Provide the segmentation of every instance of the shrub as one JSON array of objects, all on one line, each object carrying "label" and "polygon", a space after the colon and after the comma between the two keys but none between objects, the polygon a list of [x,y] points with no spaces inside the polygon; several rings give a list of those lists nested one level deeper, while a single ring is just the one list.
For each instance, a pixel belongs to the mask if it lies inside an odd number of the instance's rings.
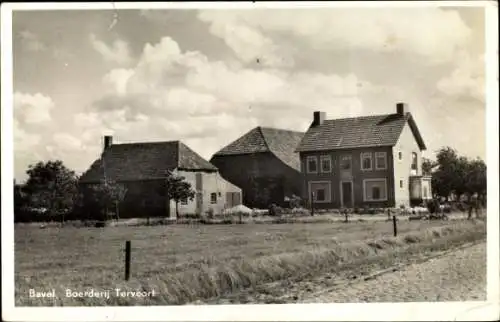
[{"label": "shrub", "polygon": [[215,212],[213,208],[209,208],[206,212],[207,216],[209,219],[213,219],[214,218],[214,214]]},{"label": "shrub", "polygon": [[279,215],[283,213],[283,208],[280,207],[275,204],[271,204],[269,207],[269,216],[275,216]]},{"label": "shrub", "polygon": [[427,202],[427,208],[430,214],[433,214],[439,211],[439,202],[436,200],[431,200]]}]

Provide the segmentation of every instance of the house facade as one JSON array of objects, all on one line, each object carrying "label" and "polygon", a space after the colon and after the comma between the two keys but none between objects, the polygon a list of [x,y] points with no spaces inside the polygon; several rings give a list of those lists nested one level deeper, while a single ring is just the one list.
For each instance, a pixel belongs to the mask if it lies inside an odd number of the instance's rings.
[{"label": "house facade", "polygon": [[215,153],[210,160],[219,170],[223,178],[236,185],[242,189],[243,197],[243,204],[252,208],[266,208],[273,203],[283,206],[287,205],[287,199],[301,195],[303,179],[300,170],[300,155],[294,151],[305,133],[280,129],[263,127],[258,126]]},{"label": "house facade", "polygon": [[165,175],[169,171],[177,175],[183,176],[195,192],[195,199],[183,201],[178,204],[179,215],[192,214],[205,214],[211,209],[216,213],[221,213],[223,209],[232,207],[241,203],[241,189],[223,179],[215,166],[203,158],[180,141],[157,142],[113,144],[111,136],[105,136],[104,141],[104,148],[101,155],[80,178],[80,182],[83,192],[91,185],[110,180],[122,184],[127,189],[124,199],[119,206],[118,213],[120,218],[153,217],[176,217],[176,203],[166,197]]},{"label": "house facade", "polygon": [[431,177],[422,175],[422,153],[426,148],[415,121],[406,104],[398,103],[396,107],[396,113],[382,115],[326,120],[324,112],[314,112],[313,122],[297,148],[300,155],[303,178],[303,197],[313,201],[316,208],[393,207],[403,205],[408,206],[432,198]]}]

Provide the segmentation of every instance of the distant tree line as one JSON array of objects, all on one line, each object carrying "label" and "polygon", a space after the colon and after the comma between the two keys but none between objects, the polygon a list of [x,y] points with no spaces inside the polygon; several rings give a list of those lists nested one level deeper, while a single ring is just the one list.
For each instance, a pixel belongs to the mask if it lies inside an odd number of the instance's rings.
[{"label": "distant tree line", "polygon": [[422,170],[423,174],[432,175],[432,189],[435,197],[441,197],[448,201],[452,195],[456,201],[464,198],[468,201],[474,198],[476,198],[484,203],[486,202],[487,186],[487,168],[485,162],[479,158],[472,159],[459,155],[456,150],[450,147],[443,147],[436,153],[436,160],[424,159],[422,165]]},{"label": "distant tree line", "polygon": [[[14,218],[16,222],[52,221],[79,220],[92,220],[105,221],[119,217],[119,207],[125,197],[127,190],[125,186],[108,179],[95,184],[85,185],[79,185],[79,178],[74,171],[66,167],[61,160],[51,160],[30,165],[27,170],[28,180],[23,184],[14,184]],[[160,193],[170,200],[174,200],[177,208],[178,203],[183,200],[193,200],[195,194],[191,187],[190,183],[186,182],[183,177],[168,171],[164,183],[160,186],[164,187]]]}]

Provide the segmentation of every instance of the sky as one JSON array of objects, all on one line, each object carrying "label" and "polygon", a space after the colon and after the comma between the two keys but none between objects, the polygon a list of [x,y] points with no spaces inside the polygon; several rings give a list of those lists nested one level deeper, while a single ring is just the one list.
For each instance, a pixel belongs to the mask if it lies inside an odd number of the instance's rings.
[{"label": "sky", "polygon": [[439,147],[450,146],[465,156],[486,158],[485,116],[485,48],[484,9],[471,7],[363,8],[223,10],[124,10],[18,11],[13,13],[14,101],[14,164],[16,181],[24,181],[28,165],[38,161],[60,159],[78,173],[85,171],[100,154],[104,135],[113,135],[114,143],[181,140],[207,160],[220,149],[256,126],[267,126],[306,132],[314,111],[325,111],[328,119],[395,112],[397,102],[407,102],[428,147],[426,156],[431,157]]}]

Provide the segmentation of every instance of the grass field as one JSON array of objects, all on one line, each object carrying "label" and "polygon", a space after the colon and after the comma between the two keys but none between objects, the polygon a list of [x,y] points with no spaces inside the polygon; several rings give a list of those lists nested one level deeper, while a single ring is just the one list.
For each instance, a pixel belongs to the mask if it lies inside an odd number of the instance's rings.
[{"label": "grass field", "polygon": [[[392,222],[363,222],[316,224],[216,225],[177,225],[146,227],[76,228],[72,227],[40,229],[29,225],[18,225],[15,229],[15,263],[16,305],[153,305],[182,304],[205,298],[215,297],[247,287],[288,278],[294,278],[320,271],[339,269],[358,260],[375,256],[380,253],[411,246],[420,243],[432,244],[436,240],[459,243],[484,238],[485,234],[485,223],[477,221],[414,221],[400,220],[398,224],[398,238],[392,238]],[[112,296],[108,298],[74,298],[65,296],[65,289],[80,291],[91,289],[98,291],[117,289],[155,291],[155,296],[140,298]],[[126,240],[132,240],[131,281],[124,281],[124,245]],[[29,289],[44,291],[55,289],[56,299],[29,297]]]}]

